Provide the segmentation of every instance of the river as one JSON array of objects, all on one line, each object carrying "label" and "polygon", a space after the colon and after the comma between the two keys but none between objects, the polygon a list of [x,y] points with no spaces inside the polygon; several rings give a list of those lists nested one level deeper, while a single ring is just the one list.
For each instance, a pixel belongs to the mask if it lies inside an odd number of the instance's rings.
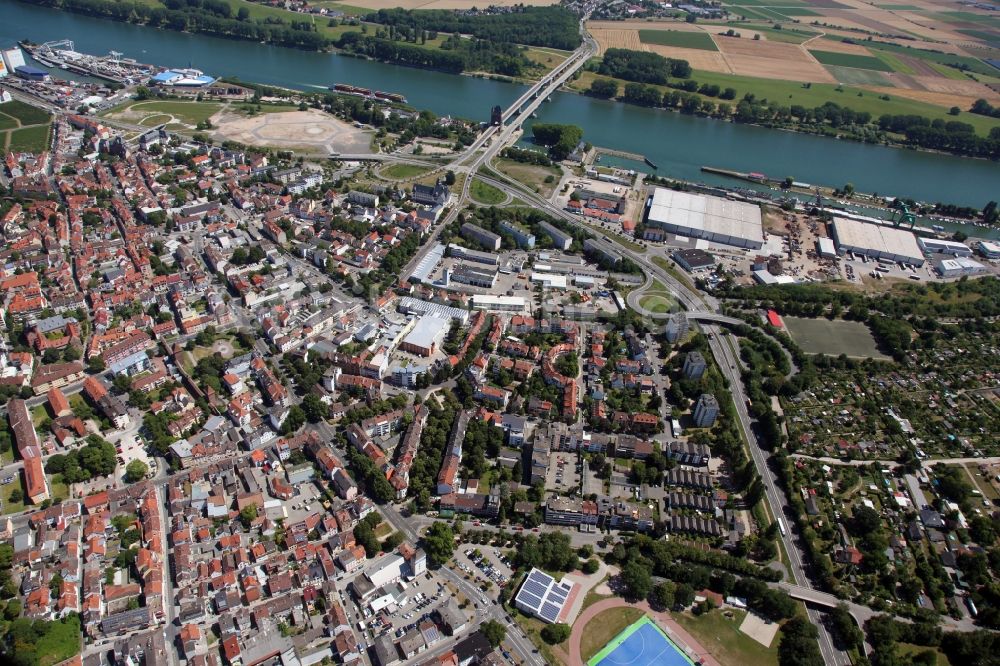
[{"label": "river", "polygon": [[[571,93],[559,93],[539,109],[536,122],[574,123],[584,128],[585,138],[593,144],[643,154],[658,165],[658,175],[731,186],[739,182],[699,172],[703,165],[748,172],[762,172],[772,176],[834,187],[850,182],[860,191],[980,207],[990,200],[1000,198],[1000,167],[997,163],[846,141],[737,124],[594,99]],[[304,90],[322,90],[336,81],[404,94],[414,108],[485,121],[493,104],[507,105],[519,96],[526,86],[466,76],[459,76],[368,61],[332,54],[314,53],[267,45],[173,32],[77,15],[6,0],[0,0],[0,45],[6,46],[24,37],[37,42],[71,38],[78,50],[99,55],[114,49],[141,62],[174,67],[196,67],[214,75]]]}]

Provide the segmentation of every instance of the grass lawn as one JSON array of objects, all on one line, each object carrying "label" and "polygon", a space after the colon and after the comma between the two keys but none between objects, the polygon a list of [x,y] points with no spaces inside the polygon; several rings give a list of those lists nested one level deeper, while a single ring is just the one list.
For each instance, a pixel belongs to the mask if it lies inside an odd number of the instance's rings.
[{"label": "grass lawn", "polygon": [[[190,125],[195,125],[206,120],[216,113],[221,109],[221,105],[213,102],[191,102],[171,100],[167,101],[154,100],[148,101],[133,102],[127,105],[113,109],[106,115],[118,116],[126,113],[149,116],[171,116],[177,121]],[[158,122],[166,122],[166,118]]]},{"label": "grass lawn", "polygon": [[18,121],[11,117],[4,115],[0,112],[0,130],[7,130],[19,127],[18,126]]},{"label": "grass lawn", "polygon": [[376,538],[383,539],[389,536],[393,531],[392,525],[384,521],[378,525],[374,531]]},{"label": "grass lawn", "polygon": [[711,654],[723,664],[738,664],[742,666],[776,666],[778,662],[777,657],[777,647],[780,641],[780,631],[768,649],[753,639],[738,630],[746,613],[742,611],[734,611],[732,620],[725,616],[721,610],[714,610],[706,614],[696,617],[687,613],[672,614],[673,618],[685,629]]},{"label": "grass lawn", "polygon": [[[948,113],[949,108],[893,96],[888,100],[880,99],[880,94],[850,86],[814,83],[808,88],[798,82],[757,78],[699,70],[695,70],[690,77],[700,83],[717,84],[721,88],[732,87],[737,91],[736,99],[742,98],[745,93],[754,93],[759,99],[780,100],[782,105],[789,106],[797,104],[810,108],[820,106],[827,102],[833,102],[859,112],[868,111],[875,119],[884,114],[900,115],[913,114],[920,115],[930,119],[955,120]],[[974,114],[962,114],[962,121],[973,125],[979,135],[986,136],[991,128],[1000,126],[1000,120]],[[573,84],[574,89],[586,91],[597,76],[594,72],[583,72]],[[620,91],[628,82],[616,78]],[[663,92],[671,90],[665,86],[652,86]]]},{"label": "grass lawn", "polygon": [[718,51],[718,48],[710,35],[706,33],[696,32],[661,30],[638,30],[640,41],[645,44],[680,47],[712,51]]},{"label": "grass lawn", "polygon": [[893,71],[889,65],[878,58],[873,56],[815,50],[808,50],[821,64],[830,65],[887,72]]},{"label": "grass lawn", "polygon": [[32,421],[35,428],[37,429],[40,423],[49,416],[48,412],[44,404],[34,407],[31,411]]},{"label": "grass lawn", "polygon": [[[557,185],[560,174],[558,167],[548,167],[523,163],[503,158],[495,160],[495,169],[522,183],[545,198],[550,197],[555,186]],[[554,177],[552,183],[546,183],[545,179],[550,176]]]},{"label": "grass lawn", "polygon": [[45,151],[49,148],[50,128],[50,124],[35,126],[9,131],[9,137],[8,150],[13,151],[23,151],[37,153]]},{"label": "grass lawn", "polygon": [[556,658],[550,646],[541,637],[541,631],[547,625],[540,620],[536,618],[526,616],[520,612],[512,611],[511,615],[520,626],[524,632],[538,649],[547,664],[558,664],[562,661]]},{"label": "grass lawn", "polygon": [[645,614],[640,609],[631,607],[620,607],[606,610],[597,615],[585,625],[581,643],[581,657],[585,663],[605,646],[612,639],[627,627],[641,618]]},{"label": "grass lawn", "polygon": [[65,499],[69,498],[69,491],[68,484],[63,479],[62,474],[49,475],[48,480],[50,488],[50,494],[54,501],[56,498]]},{"label": "grass lawn", "polygon": [[500,189],[476,179],[472,183],[470,189],[471,198],[477,202],[486,205],[496,205],[502,203],[506,200],[506,196]]},{"label": "grass lawn", "polygon": [[16,513],[25,510],[24,498],[19,502],[11,502],[10,497],[11,493],[16,489],[20,489],[23,497],[25,492],[23,481],[23,473],[19,471],[14,475],[14,479],[11,483],[0,485],[0,501],[2,501],[2,513],[6,514]]},{"label": "grass lawn", "polygon": [[162,114],[155,114],[153,115],[147,116],[141,119],[137,124],[146,127],[155,127],[162,124],[170,123],[173,119],[170,115]]},{"label": "grass lawn", "polygon": [[873,358],[883,360],[892,360],[879,351],[872,333],[865,324],[859,322],[821,318],[783,317],[784,321],[791,336],[805,353],[835,356],[842,354],[855,358]]},{"label": "grass lawn", "polygon": [[428,172],[431,168],[410,164],[392,164],[382,169],[381,174],[387,178],[398,179],[406,179],[415,178],[423,175]]},{"label": "grass lawn", "polygon": [[554,68],[564,61],[569,56],[568,52],[561,50],[542,47],[530,47],[523,53],[527,58],[550,70]]},{"label": "grass lawn", "polygon": [[639,304],[648,311],[654,313],[666,313],[670,312],[675,302],[664,294],[646,294],[640,298]]},{"label": "grass lawn", "polygon": [[945,654],[938,649],[906,643],[897,643],[897,650],[898,654],[904,657],[912,657],[928,650],[935,653],[937,657],[936,666],[951,666],[951,662]]},{"label": "grass lawn", "polygon": [[0,111],[4,115],[19,120],[21,125],[33,125],[47,123],[51,117],[47,111],[17,100],[12,100],[0,106]]},{"label": "grass lawn", "polygon": [[688,287],[693,289],[693,283],[687,274],[673,266],[670,261],[663,257],[656,256],[651,259],[655,264],[667,272],[676,279]]}]

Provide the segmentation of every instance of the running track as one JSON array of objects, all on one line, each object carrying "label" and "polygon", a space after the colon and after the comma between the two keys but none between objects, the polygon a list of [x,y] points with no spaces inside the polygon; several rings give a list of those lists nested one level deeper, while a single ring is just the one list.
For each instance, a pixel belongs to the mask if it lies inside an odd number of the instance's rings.
[{"label": "running track", "polygon": [[574,623],[572,632],[569,642],[570,666],[583,666],[584,662],[581,655],[581,642],[584,629],[587,623],[602,611],[619,607],[636,607],[643,611],[655,620],[660,626],[666,630],[669,636],[678,638],[690,649],[695,651],[697,656],[705,666],[721,666],[719,662],[713,657],[687,632],[675,621],[670,617],[668,612],[658,612],[651,609],[646,601],[634,604],[629,604],[620,598],[616,597],[597,602],[583,611]]}]

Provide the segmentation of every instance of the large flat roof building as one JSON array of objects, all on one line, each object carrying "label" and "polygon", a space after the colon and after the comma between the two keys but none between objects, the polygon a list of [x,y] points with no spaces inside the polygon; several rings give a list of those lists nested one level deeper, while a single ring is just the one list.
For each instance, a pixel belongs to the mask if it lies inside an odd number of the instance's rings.
[{"label": "large flat roof building", "polygon": [[428,314],[436,316],[455,320],[464,325],[467,325],[470,313],[466,310],[428,301],[413,298],[408,296],[400,297],[398,308],[399,311],[409,314],[427,315]]},{"label": "large flat roof building", "polygon": [[402,350],[426,357],[434,354],[438,344],[447,332],[450,326],[450,322],[448,318],[427,315],[419,318],[413,328],[400,344]]},{"label": "large flat roof building", "polygon": [[914,234],[909,231],[885,225],[872,224],[839,217],[835,217],[830,225],[831,234],[840,252],[851,252],[876,259],[884,259],[895,262],[902,262],[920,266],[924,264],[924,256]]},{"label": "large flat roof building", "polygon": [[763,234],[760,209],[757,205],[710,196],[677,191],[656,187],[646,203],[645,220],[647,225],[663,229],[670,233],[743,248],[758,249],[763,246]]}]

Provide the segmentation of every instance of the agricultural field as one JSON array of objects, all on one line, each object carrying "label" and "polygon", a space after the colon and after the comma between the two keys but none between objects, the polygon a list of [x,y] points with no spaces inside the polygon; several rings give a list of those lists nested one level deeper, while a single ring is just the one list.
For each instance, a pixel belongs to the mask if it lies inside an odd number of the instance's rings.
[{"label": "agricultural field", "polygon": [[718,51],[718,48],[710,35],[698,32],[661,30],[638,30],[640,41],[644,44],[648,44],[714,51]]},{"label": "agricultural field", "polygon": [[883,73],[864,69],[827,65],[826,69],[835,77],[838,82],[850,85],[869,86],[893,87],[893,83]]},{"label": "agricultural field", "polygon": [[834,78],[799,45],[742,38],[721,37],[717,38],[719,47],[735,74],[747,76],[817,83],[835,83]]},{"label": "agricultural field", "polygon": [[784,317],[785,324],[792,338],[803,351],[809,354],[822,354],[830,356],[838,356],[843,354],[851,358],[870,358],[882,360],[889,359],[879,351],[872,333],[863,323],[844,320],[830,320],[823,318],[814,318]]},{"label": "agricultural field", "polygon": [[813,55],[821,64],[828,65],[876,71],[889,72],[893,71],[892,67],[877,57],[809,49],[809,53]]}]

